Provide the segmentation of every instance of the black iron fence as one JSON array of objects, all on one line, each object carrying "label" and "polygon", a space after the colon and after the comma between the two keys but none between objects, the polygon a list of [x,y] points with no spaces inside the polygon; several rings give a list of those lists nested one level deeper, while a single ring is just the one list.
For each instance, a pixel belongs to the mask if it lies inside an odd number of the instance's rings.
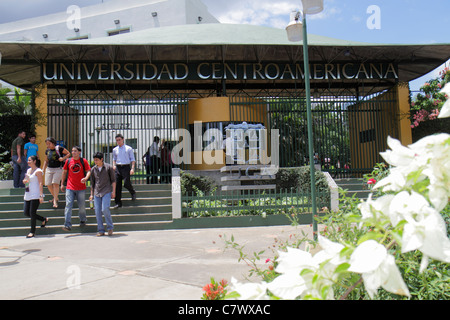
[{"label": "black iron fence", "polygon": [[[223,191],[215,191],[208,194],[198,193],[191,193],[182,196],[182,213],[184,218],[191,217],[235,216],[246,215],[266,215],[279,214],[292,215],[293,219],[298,214],[312,213],[312,209],[311,194],[300,191],[302,190],[291,188],[293,189],[275,190],[245,190]],[[317,205],[319,209],[324,208],[330,208],[330,193],[322,192],[317,193]]]},{"label": "black iron fence", "polygon": [[165,182],[170,176],[170,170],[166,171],[161,170],[162,164],[158,166],[160,171],[152,173],[149,171],[148,160],[146,154],[155,137],[159,137],[161,142],[167,141],[170,146],[178,141],[178,122],[177,115],[187,105],[187,99],[181,95],[174,94],[161,97],[150,94],[135,96],[127,94],[112,95],[106,94],[88,95],[78,95],[71,97],[56,95],[48,95],[48,135],[53,137],[62,145],[68,148],[78,145],[82,148],[84,157],[91,160],[94,152],[102,152],[105,156],[105,162],[112,163],[112,150],[116,147],[115,136],[120,133],[124,136],[125,143],[133,148],[136,161],[136,170],[133,180],[137,183],[148,183],[152,176],[157,177],[158,181]]},{"label": "black iron fence", "polygon": [[[151,177],[158,177],[158,182],[169,182],[165,179],[170,177],[170,169],[153,172],[146,166],[146,154],[155,136],[168,142],[169,148],[177,144],[180,138],[176,129],[189,127],[188,110],[189,95],[173,93],[162,96],[150,93],[136,95],[122,93],[114,95],[104,93],[48,96],[48,133],[68,149],[77,144],[82,148],[84,157],[91,160],[94,153],[100,151],[104,153],[106,162],[111,162],[112,150],[115,146],[115,135],[119,133],[124,135],[126,144],[132,146],[135,152],[137,172],[133,178],[137,183],[148,183]],[[370,172],[376,163],[381,161],[379,153],[387,149],[386,140],[388,135],[398,137],[395,95],[388,93],[363,98],[324,96],[312,99],[313,133],[315,160],[317,166],[337,177],[358,176],[366,172]],[[308,165],[308,147],[305,99],[292,97],[268,97],[246,97],[238,96],[230,97],[230,115],[231,123],[249,122],[262,124],[269,132],[273,129],[279,129],[279,166],[284,167],[298,167]],[[181,169],[189,169],[189,165],[184,164]]]},{"label": "black iron fence", "polygon": [[[395,95],[388,92],[381,95],[367,97],[361,100],[351,97],[321,97],[312,99],[313,142],[314,141],[315,164],[323,170],[329,172],[335,177],[342,177],[359,176],[372,170],[376,163],[382,161],[379,153],[386,150],[387,135],[398,137],[396,121],[397,120]],[[280,167],[297,167],[309,165],[307,129],[306,100],[302,98],[271,98],[261,99],[234,97],[231,102],[231,111],[234,118],[239,118],[250,109],[257,109],[266,108],[265,118],[261,119],[262,112],[249,113],[250,121],[263,123],[268,130],[279,129],[279,161]]]}]

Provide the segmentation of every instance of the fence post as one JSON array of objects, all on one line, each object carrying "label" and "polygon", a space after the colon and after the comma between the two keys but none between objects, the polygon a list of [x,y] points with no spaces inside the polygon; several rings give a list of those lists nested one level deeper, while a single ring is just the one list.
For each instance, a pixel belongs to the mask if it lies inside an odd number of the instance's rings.
[{"label": "fence post", "polygon": [[330,188],[331,212],[337,212],[339,209],[339,196],[338,187],[336,183],[329,173],[327,172],[323,172],[327,180],[329,188]]},{"label": "fence post", "polygon": [[172,215],[173,219],[181,219],[182,217],[182,211],[181,190],[181,182],[180,169],[178,168],[173,168],[172,171]]}]

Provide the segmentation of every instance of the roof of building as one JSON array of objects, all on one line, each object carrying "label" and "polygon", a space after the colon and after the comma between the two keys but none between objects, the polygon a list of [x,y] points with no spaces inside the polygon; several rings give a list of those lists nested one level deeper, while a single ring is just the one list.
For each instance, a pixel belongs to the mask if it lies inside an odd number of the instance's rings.
[{"label": "roof of building", "polygon": [[[285,29],[280,29],[261,26],[242,24],[218,24],[181,25],[158,28],[153,28],[110,37],[88,39],[77,42],[71,41],[7,41],[7,43],[15,43],[19,44],[29,43],[45,45],[49,44],[54,45],[88,45],[199,45],[283,45],[294,46],[302,43],[293,43],[288,41]],[[308,44],[314,46],[356,46],[381,45],[368,43],[343,40],[310,34],[308,37]]]},{"label": "roof of building", "polygon": [[[303,57],[301,42],[295,43],[289,42],[285,30],[253,25],[213,24],[199,24],[154,28],[110,37],[73,41],[41,42],[0,42],[0,51],[2,55],[2,63],[0,67],[0,79],[27,90],[40,81],[40,63],[45,61],[49,62],[78,61],[176,61],[184,62],[195,61],[258,61],[289,62],[302,61]],[[399,65],[399,81],[408,82],[422,76],[435,69],[450,58],[450,44],[382,44],[357,42],[330,38],[311,34],[308,38],[310,61],[329,63],[334,62],[369,61],[392,62]]]}]

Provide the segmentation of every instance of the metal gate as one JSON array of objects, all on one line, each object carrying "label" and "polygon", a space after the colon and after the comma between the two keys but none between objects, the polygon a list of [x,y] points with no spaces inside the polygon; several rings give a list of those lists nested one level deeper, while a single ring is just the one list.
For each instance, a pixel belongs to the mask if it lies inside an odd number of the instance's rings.
[{"label": "metal gate", "polygon": [[156,174],[149,172],[145,164],[145,154],[156,136],[172,145],[178,141],[177,131],[178,125],[177,114],[180,109],[188,103],[185,96],[178,94],[169,94],[162,96],[158,96],[151,94],[140,95],[122,94],[114,95],[103,93],[89,95],[85,94],[67,95],[48,95],[48,135],[53,137],[70,151],[73,146],[81,146],[83,157],[92,162],[93,154],[99,151],[105,155],[105,162],[112,163],[112,150],[116,146],[115,137],[119,133],[124,136],[125,144],[129,145],[134,149],[136,161],[136,172],[132,178],[135,183],[148,183],[152,176],[158,177],[161,182],[166,181],[170,173],[162,172]]},{"label": "metal gate", "polygon": [[[376,163],[383,161],[379,153],[387,149],[387,136],[398,137],[396,109],[397,103],[395,96],[391,91],[380,95],[367,97],[360,99],[353,97],[321,97],[312,99],[313,140],[316,165],[320,166],[323,171],[328,171],[335,177],[360,177],[365,173],[371,172]],[[286,97],[280,98],[268,98],[232,97],[230,111],[233,119],[237,123],[246,113],[246,118],[253,123],[263,123],[267,129],[278,129],[280,134],[279,141],[279,155],[280,167],[295,167],[309,165],[307,126],[306,99]],[[265,118],[261,117],[261,112],[250,112],[251,109],[258,110],[262,108],[267,110]]]},{"label": "metal gate", "polygon": [[[158,174],[151,173],[145,165],[145,155],[155,136],[168,142],[169,149],[179,142],[177,128],[188,128],[188,94],[173,93],[160,96],[150,93],[141,95],[96,93],[98,94],[48,95],[48,135],[53,137],[70,150],[73,146],[78,145],[82,148],[84,157],[90,160],[95,152],[100,151],[105,154],[105,161],[112,163],[111,154],[114,147],[116,134],[121,133],[125,138],[125,143],[134,148],[136,160],[136,173],[133,177],[136,183],[148,183],[151,177],[158,176],[160,182],[168,182],[170,174],[161,170]],[[324,96],[312,99],[313,134],[315,161],[324,171],[328,171],[335,177],[357,177],[372,170],[375,164],[382,161],[379,153],[387,149],[387,136],[398,137],[397,120],[398,120],[396,95],[389,91],[383,94],[363,98]],[[230,100],[230,118],[232,123],[246,122],[254,124],[263,124],[266,129],[279,129],[279,163],[281,167],[295,167],[308,165],[309,160],[308,151],[306,103],[304,98],[292,97],[252,97],[232,96]],[[181,169],[189,169],[188,165]]]}]

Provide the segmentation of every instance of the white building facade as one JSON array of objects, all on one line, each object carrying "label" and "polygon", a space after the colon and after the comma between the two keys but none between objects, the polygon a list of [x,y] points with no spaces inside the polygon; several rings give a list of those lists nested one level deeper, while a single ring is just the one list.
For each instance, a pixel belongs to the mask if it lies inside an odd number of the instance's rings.
[{"label": "white building facade", "polygon": [[199,0],[112,0],[101,4],[85,7],[69,6],[65,12],[0,24],[0,41],[31,41],[36,42],[77,40],[99,38],[154,28],[189,24],[212,23],[219,23],[219,21],[209,13],[207,7]]},{"label": "white building facade", "polygon": [[[112,0],[88,7],[69,6],[65,12],[0,24],[0,41],[22,42],[46,42],[71,41],[109,37],[120,34],[137,32],[155,28],[194,24],[204,24],[219,23],[219,21],[209,13],[207,7],[199,0]],[[79,141],[85,157],[91,159],[92,154],[97,151],[102,151],[107,161],[111,162],[112,149],[115,145],[115,135],[119,133],[123,134],[127,143],[133,146],[136,156],[138,169],[144,169],[142,157],[152,142],[155,135],[164,140],[175,141],[178,137],[174,128],[176,120],[175,114],[176,104],[166,104],[144,99],[136,104],[121,101],[117,107],[117,102],[106,100],[101,103],[102,107],[93,113],[89,107],[89,100],[76,100],[70,102],[70,106],[78,115],[75,124],[72,120],[62,124],[59,118],[51,123],[53,128],[49,133],[71,150],[71,141]],[[78,136],[68,141],[62,136]]]}]

